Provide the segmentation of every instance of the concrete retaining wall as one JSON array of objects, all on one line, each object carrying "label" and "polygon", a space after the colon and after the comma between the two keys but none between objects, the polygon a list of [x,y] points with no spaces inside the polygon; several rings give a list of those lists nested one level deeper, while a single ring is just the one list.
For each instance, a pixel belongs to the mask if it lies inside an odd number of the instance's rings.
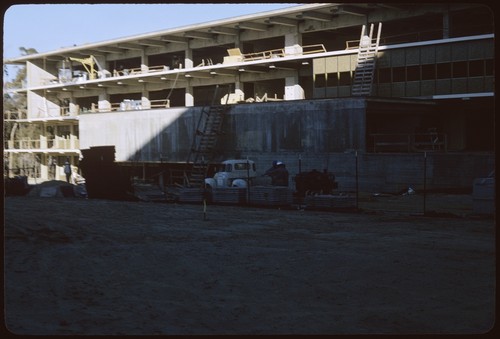
[{"label": "concrete retaining wall", "polygon": [[[224,133],[218,141],[216,156],[218,160],[248,157],[256,162],[258,170],[263,173],[275,159],[285,162],[290,172],[290,179],[299,172],[299,155],[302,163],[302,171],[327,169],[336,175],[341,190],[352,192],[355,188],[356,159],[353,150],[358,150],[358,167],[359,189],[366,192],[398,192],[410,186],[417,190],[423,188],[424,153],[402,153],[373,154],[365,152],[366,116],[366,104],[363,98],[341,98],[325,100],[309,100],[233,105],[226,117],[224,123]],[[189,153],[193,137],[202,109],[200,107],[166,109],[80,115],[80,144],[82,149],[98,146],[114,145],[116,149],[116,161],[159,162],[185,162]],[[427,153],[427,189],[472,188],[472,183],[475,178],[487,176],[494,168],[494,156],[489,154],[437,153]]]},{"label": "concrete retaining wall", "polygon": [[[314,152],[340,152],[346,149],[363,149],[365,144],[365,99],[347,99],[295,101],[234,105],[226,115],[223,128],[224,132],[217,145],[217,157],[221,160],[248,152],[277,152],[281,151]],[[186,161],[201,112],[200,107],[154,110],[143,110],[108,113],[84,114],[80,115],[80,145],[82,149],[98,146],[116,146],[116,161],[160,161],[160,157],[171,162],[181,162]]]}]

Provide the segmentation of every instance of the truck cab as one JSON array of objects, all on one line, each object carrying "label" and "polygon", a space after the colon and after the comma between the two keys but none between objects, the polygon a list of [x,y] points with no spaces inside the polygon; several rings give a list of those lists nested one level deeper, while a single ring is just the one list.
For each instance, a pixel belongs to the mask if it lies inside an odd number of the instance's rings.
[{"label": "truck cab", "polygon": [[255,162],[251,160],[243,159],[224,160],[220,165],[217,166],[217,170],[213,178],[205,178],[205,184],[207,188],[228,187],[248,187],[248,181],[256,177],[257,175]]}]

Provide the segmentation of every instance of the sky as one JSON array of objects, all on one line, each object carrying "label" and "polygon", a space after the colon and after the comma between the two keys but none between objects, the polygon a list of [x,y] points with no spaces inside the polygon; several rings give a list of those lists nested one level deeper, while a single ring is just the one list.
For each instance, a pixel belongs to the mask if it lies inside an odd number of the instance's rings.
[{"label": "sky", "polygon": [[17,4],[10,7],[4,12],[3,59],[21,56],[20,47],[36,49],[39,53],[52,51],[60,48],[89,43],[93,43],[140,34],[180,27],[192,24],[198,24],[215,20],[262,12],[299,5],[299,3],[176,3],[151,4],[124,3],[118,4]]}]

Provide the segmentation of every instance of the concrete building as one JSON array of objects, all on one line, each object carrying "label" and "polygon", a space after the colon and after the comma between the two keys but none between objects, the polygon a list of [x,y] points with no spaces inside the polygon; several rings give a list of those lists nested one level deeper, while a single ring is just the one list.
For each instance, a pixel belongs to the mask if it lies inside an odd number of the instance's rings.
[{"label": "concrete building", "polygon": [[[362,168],[361,188],[367,190],[396,190],[408,184],[419,185],[420,168],[424,153],[428,156],[429,188],[471,187],[473,178],[487,175],[494,167],[494,28],[492,11],[483,5],[461,4],[326,3],[305,5],[72,47],[6,60],[4,64],[24,65],[27,69],[26,86],[14,91],[27,96],[27,104],[12,118],[12,112],[4,112],[4,119],[11,119],[21,124],[39,124],[42,132],[37,140],[10,140],[4,143],[4,154],[12,158],[27,153],[36,154],[39,160],[37,180],[65,177],[61,167],[68,156],[76,170],[82,149],[100,146],[115,146],[118,164],[141,170],[136,174],[145,178],[161,174],[163,182],[172,181],[167,170],[186,163],[191,153],[199,120],[206,106],[226,104],[222,133],[216,144],[213,162],[235,157],[250,157],[263,172],[275,158],[286,162],[292,176],[300,170],[327,169],[335,173],[343,189],[350,190],[354,184],[353,154],[357,154]],[[354,92],[357,75],[361,74],[361,46],[373,23],[374,37],[381,31],[367,92]]]}]

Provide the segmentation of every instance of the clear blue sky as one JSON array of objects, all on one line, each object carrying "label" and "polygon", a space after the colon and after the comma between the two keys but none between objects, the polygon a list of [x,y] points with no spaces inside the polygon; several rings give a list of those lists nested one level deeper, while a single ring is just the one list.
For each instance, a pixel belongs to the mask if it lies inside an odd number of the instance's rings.
[{"label": "clear blue sky", "polygon": [[98,42],[140,34],[232,17],[262,12],[299,5],[299,3],[211,3],[139,4],[125,4],[63,4],[13,5],[4,12],[4,58],[11,58],[20,56],[19,47],[34,48],[39,52],[48,52],[64,47]]}]

